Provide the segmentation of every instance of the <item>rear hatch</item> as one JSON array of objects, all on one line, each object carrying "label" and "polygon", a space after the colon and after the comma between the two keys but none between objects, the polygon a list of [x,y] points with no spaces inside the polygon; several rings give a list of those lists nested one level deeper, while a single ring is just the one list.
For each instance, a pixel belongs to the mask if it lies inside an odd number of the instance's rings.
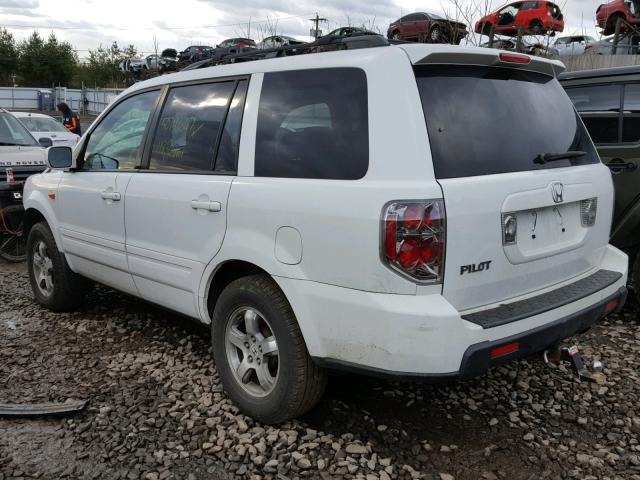
[{"label": "rear hatch", "polygon": [[[536,60],[528,64],[511,64],[494,52],[490,57],[465,54],[459,56],[460,65],[453,58],[448,64],[424,62],[413,65],[427,125],[435,174],[443,192],[446,212],[446,255],[443,294],[459,311],[470,310],[497,303],[569,280],[593,269],[607,242],[611,219],[612,189],[611,180],[571,102],[553,75],[553,64]],[[517,55],[507,54],[503,58],[512,61],[526,61]],[[572,158],[557,159],[568,152]],[[538,163],[540,158],[548,160],[545,164]]]}]

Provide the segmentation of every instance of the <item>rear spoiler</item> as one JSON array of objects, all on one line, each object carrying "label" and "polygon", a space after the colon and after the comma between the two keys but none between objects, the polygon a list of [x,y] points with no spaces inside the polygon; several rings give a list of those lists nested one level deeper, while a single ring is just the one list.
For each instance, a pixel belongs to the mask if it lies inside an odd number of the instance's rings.
[{"label": "rear spoiler", "polygon": [[[478,51],[478,48],[471,51],[463,52],[459,50],[455,52],[435,52],[428,55],[415,62],[414,65],[434,65],[439,64],[454,65],[499,66],[532,71],[555,77],[567,69],[561,62],[542,59],[528,55],[506,51],[483,49],[487,51]],[[524,62],[507,60],[510,58],[529,60]]]}]

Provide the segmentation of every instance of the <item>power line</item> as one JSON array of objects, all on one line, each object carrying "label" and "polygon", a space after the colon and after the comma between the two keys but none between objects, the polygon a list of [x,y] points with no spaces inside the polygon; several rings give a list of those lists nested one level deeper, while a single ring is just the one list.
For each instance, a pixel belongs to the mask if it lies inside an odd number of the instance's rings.
[{"label": "power line", "polygon": [[262,20],[252,20],[230,24],[174,27],[92,27],[55,26],[39,25],[9,24],[0,25],[1,27],[20,29],[39,29],[62,30],[103,30],[105,29],[123,31],[138,30],[188,30],[235,27],[242,26],[249,24],[258,24],[272,22],[277,22],[285,20],[308,17],[310,15],[297,15],[295,16],[269,18]]}]

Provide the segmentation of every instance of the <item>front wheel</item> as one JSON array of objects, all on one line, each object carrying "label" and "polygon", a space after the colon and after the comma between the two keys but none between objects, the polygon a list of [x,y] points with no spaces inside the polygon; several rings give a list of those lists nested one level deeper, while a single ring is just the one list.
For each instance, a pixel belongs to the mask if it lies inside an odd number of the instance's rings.
[{"label": "front wheel", "polygon": [[23,262],[26,258],[26,240],[23,234],[24,210],[23,205],[10,205],[0,210],[0,258],[13,263]]},{"label": "front wheel", "polygon": [[215,307],[212,320],[212,338],[215,363],[227,393],[243,412],[255,419],[268,424],[282,423],[305,413],[315,406],[323,394],[326,384],[326,372],[315,364],[309,355],[301,332],[291,307],[278,287],[268,275],[253,275],[236,280],[228,285],[221,294]]},{"label": "front wheel", "polygon": [[36,300],[41,305],[55,312],[72,310],[82,303],[87,292],[91,287],[91,283],[86,279],[75,273],[70,269],[64,256],[57,248],[52,232],[46,223],[41,222],[34,225],[29,233],[27,241],[27,263],[31,286]]},{"label": "front wheel", "polygon": [[434,43],[440,43],[442,39],[442,35],[440,27],[439,28],[436,24],[431,30],[429,34],[430,41]]}]

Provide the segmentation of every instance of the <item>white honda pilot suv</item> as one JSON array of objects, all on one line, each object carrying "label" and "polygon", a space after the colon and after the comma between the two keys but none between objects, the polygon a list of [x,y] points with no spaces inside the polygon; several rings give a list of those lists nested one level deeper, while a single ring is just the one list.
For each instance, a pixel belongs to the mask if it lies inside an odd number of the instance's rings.
[{"label": "white honda pilot suv", "polygon": [[216,366],[228,394],[245,413],[267,423],[277,423],[307,412],[322,396],[328,369],[343,369],[429,381],[464,379],[485,373],[491,366],[546,350],[621,307],[626,297],[627,257],[608,243],[613,203],[612,180],[574,108],[555,77],[562,63],[488,49],[434,45],[388,45],[231,63],[162,76],[138,83],[120,95],[92,125],[73,152],[60,146],[49,149],[49,171],[29,178],[25,192],[29,274],[36,301],[55,311],[68,310],[81,303],[92,280],[210,324]]}]

